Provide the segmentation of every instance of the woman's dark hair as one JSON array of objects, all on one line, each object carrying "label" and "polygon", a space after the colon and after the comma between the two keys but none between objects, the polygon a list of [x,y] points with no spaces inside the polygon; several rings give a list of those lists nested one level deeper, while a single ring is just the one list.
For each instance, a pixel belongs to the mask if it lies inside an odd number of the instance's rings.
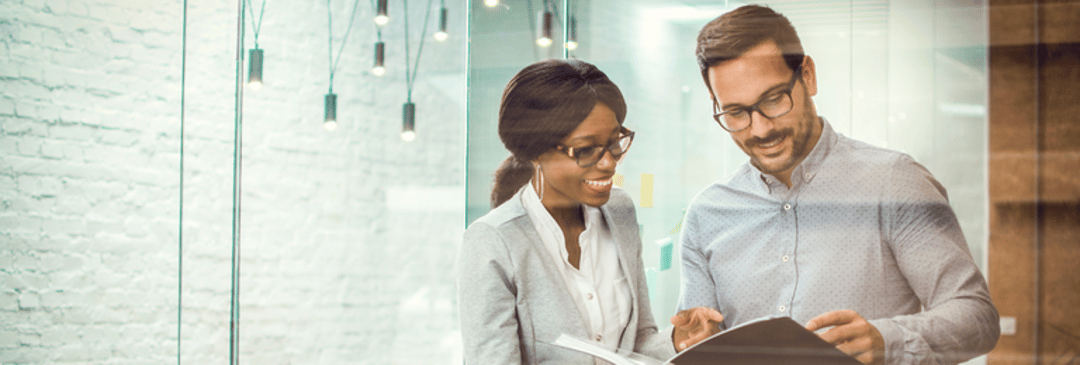
[{"label": "woman's dark hair", "polygon": [[592,64],[574,59],[550,59],[532,64],[519,71],[509,82],[503,93],[499,114],[498,132],[501,140],[512,155],[496,170],[492,194],[492,208],[500,205],[512,196],[529,181],[535,171],[531,162],[547,151],[553,148],[576,128],[591,112],[598,103],[602,103],[613,111],[619,124],[623,123],[626,113],[626,105],[620,90],[605,74]]},{"label": "woman's dark hair", "polygon": [[737,58],[752,48],[770,40],[779,47],[789,68],[795,70],[803,63],[804,53],[798,34],[787,18],[767,7],[758,5],[746,5],[724,14],[706,24],[700,31],[697,39],[696,56],[702,76],[707,87],[711,87],[708,77],[708,68],[721,62]]}]

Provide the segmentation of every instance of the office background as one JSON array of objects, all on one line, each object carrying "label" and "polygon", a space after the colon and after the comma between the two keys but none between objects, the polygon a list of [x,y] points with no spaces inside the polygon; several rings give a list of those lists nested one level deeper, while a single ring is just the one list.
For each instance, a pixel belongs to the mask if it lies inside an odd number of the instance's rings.
[{"label": "office background", "polygon": [[[597,64],[624,90],[630,107],[626,125],[638,132],[634,147],[618,171],[638,205],[655,316],[667,319],[678,295],[678,231],[683,208],[697,191],[735,169],[746,158],[708,116],[709,106],[692,53],[694,36],[704,22],[742,3],[722,1],[504,0],[491,7],[483,1],[389,1],[389,24],[375,26],[376,1],[264,2],[14,0],[0,3],[0,344],[0,363],[144,364],[150,363],[361,364],[460,364],[453,271],[464,225],[487,211],[491,173],[507,155],[493,132],[498,98],[505,83],[521,67],[544,58],[572,56]],[[947,187],[975,259],[987,275],[1006,330],[996,350],[977,364],[1077,363],[1080,352],[1080,324],[1071,313],[1080,306],[1080,285],[1071,264],[1080,258],[1080,154],[1075,91],[1080,80],[1080,1],[776,1],[765,2],[791,18],[819,69],[818,111],[842,134],[914,155]],[[263,57],[261,90],[247,85],[249,52],[255,45],[255,30]],[[415,103],[415,140],[402,140],[404,103]],[[538,47],[544,9],[554,13],[552,46]],[[336,130],[326,130],[325,94],[336,94]],[[377,42],[385,43],[385,76],[372,71]],[[442,7],[447,8],[447,40],[434,40]],[[578,48],[563,50],[571,35]]]}]

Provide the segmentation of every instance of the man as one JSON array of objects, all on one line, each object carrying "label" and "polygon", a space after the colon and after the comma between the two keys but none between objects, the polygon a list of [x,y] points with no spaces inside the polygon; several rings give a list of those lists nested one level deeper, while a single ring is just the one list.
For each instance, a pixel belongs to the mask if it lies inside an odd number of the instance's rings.
[{"label": "man", "polygon": [[804,54],[798,36],[788,20],[765,6],[745,6],[720,16],[703,27],[697,41],[697,59],[713,100],[714,118],[750,158],[734,175],[703,190],[689,206],[682,231],[683,291],[672,337],[680,350],[714,332],[765,316],[788,316],[865,364],[929,364],[961,362],[992,350],[999,336],[998,314],[990,299],[985,280],[974,263],[943,188],[924,167],[905,154],[876,147],[838,135],[824,118],[817,116],[812,98],[817,92],[814,60]]}]

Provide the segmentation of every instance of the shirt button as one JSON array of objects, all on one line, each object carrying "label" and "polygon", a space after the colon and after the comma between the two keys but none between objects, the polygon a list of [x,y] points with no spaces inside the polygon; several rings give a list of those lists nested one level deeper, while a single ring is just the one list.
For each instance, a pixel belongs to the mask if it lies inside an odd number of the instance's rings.
[{"label": "shirt button", "polygon": [[768,178],[766,178],[765,181],[767,184],[771,184],[772,182],[772,180]]},{"label": "shirt button", "polygon": [[809,173],[807,173],[804,175],[806,180],[810,180],[811,178],[811,174]]},{"label": "shirt button", "polygon": [[783,207],[784,210],[790,210],[792,207],[792,205],[790,204],[785,204]]},{"label": "shirt button", "polygon": [[790,258],[788,255],[784,255],[783,257],[782,255],[782,261],[787,262],[791,259]]},{"label": "shirt button", "polygon": [[602,335],[598,334],[595,336],[595,340],[599,342],[602,341],[603,338]]},{"label": "shirt button", "polygon": [[781,312],[785,312],[787,308],[785,306],[781,305],[778,308],[779,311]]},{"label": "shirt button", "polygon": [[588,293],[590,294],[587,294],[587,300],[592,300],[594,296],[592,293]]}]

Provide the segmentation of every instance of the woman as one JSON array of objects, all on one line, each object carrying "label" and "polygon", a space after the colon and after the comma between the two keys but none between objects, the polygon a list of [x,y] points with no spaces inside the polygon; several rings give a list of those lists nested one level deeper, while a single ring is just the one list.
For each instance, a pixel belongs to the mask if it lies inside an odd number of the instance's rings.
[{"label": "woman", "polygon": [[547,60],[530,65],[515,75],[504,90],[499,117],[499,136],[511,155],[497,171],[492,197],[494,209],[468,226],[458,261],[457,280],[464,352],[467,364],[594,364],[593,357],[550,344],[562,334],[595,341],[608,348],[643,353],[663,360],[675,355],[670,332],[659,333],[651,313],[641,256],[641,245],[633,202],[626,192],[611,185],[617,163],[630,145],[634,133],[622,126],[627,109],[619,89],[596,66],[577,60]]}]

